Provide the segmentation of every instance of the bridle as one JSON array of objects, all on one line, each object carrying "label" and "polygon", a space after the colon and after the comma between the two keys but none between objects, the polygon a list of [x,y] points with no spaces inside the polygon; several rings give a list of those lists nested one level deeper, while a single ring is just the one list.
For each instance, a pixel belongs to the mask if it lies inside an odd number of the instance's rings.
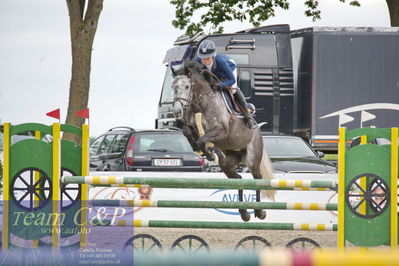
[{"label": "bridle", "polygon": [[186,77],[187,78],[190,80],[190,92],[188,97],[187,98],[179,97],[175,97],[174,100],[173,104],[177,103],[175,102],[180,102],[181,106],[182,104],[183,109],[186,109],[191,103],[193,97],[192,86],[193,86],[192,79],[190,78],[186,75],[179,75],[175,77],[175,79],[180,78]]}]

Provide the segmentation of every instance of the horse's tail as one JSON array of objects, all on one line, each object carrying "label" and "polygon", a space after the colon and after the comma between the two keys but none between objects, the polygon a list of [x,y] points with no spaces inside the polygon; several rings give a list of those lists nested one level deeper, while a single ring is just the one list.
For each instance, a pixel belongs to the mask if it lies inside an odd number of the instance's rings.
[{"label": "horse's tail", "polygon": [[[265,150],[263,150],[262,161],[261,159],[260,170],[262,178],[263,179],[272,179],[273,177],[272,164]],[[262,194],[263,196],[273,200],[276,192],[275,190],[262,190]]]}]

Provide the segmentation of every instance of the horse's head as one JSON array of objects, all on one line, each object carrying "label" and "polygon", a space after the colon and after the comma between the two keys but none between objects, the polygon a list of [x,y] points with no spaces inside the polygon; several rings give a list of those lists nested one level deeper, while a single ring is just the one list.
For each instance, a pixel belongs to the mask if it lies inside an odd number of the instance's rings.
[{"label": "horse's head", "polygon": [[192,81],[190,76],[190,72],[185,68],[181,69],[174,73],[174,79],[171,86],[172,86],[174,98],[174,102],[173,107],[175,118],[179,120],[183,118],[184,110],[191,102],[192,98],[192,90],[191,92],[192,85]]},{"label": "horse's head", "polygon": [[174,96],[174,102],[173,106],[174,110],[174,114],[176,119],[182,119],[186,107],[191,104],[191,102],[198,92],[198,91],[205,92],[210,91],[211,76],[209,71],[205,71],[202,66],[195,62],[186,62],[183,67],[176,71],[172,71],[174,79],[171,85],[173,90]]}]

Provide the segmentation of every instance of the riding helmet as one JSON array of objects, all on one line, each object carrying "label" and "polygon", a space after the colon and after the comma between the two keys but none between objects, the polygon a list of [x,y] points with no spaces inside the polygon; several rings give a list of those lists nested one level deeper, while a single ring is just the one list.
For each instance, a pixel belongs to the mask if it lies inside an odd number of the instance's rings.
[{"label": "riding helmet", "polygon": [[198,57],[201,58],[208,58],[216,56],[216,47],[214,42],[210,40],[204,40],[200,45],[198,49]]}]

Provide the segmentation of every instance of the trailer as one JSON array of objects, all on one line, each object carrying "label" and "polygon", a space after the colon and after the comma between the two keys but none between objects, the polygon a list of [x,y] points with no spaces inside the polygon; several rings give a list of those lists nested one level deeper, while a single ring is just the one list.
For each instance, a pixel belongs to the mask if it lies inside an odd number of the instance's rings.
[{"label": "trailer", "polygon": [[318,150],[336,150],[338,141],[338,127],[345,126],[349,130],[357,128],[368,127],[386,128],[399,126],[399,28],[325,27],[315,27],[291,31],[291,44],[293,60],[295,101],[294,124],[294,134],[304,137]]}]

